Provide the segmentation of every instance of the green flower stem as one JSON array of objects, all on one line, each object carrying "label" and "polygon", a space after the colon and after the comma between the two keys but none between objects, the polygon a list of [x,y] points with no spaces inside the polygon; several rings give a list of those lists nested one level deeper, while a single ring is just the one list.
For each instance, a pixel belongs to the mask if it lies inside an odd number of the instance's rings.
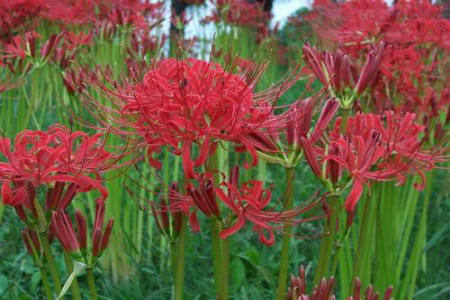
[{"label": "green flower stem", "polygon": [[210,226],[212,245],[212,251],[213,265],[214,277],[216,289],[216,294],[219,300],[224,300],[224,295],[222,291],[223,286],[222,285],[223,280],[222,263],[221,261],[222,257],[221,244],[219,234],[219,222],[214,219],[210,219]]},{"label": "green flower stem", "polygon": [[[42,246],[47,264],[46,264],[49,270],[53,280],[56,293],[57,294],[61,293],[61,281],[59,273],[56,267],[56,266],[51,250],[47,232],[43,232],[45,233],[39,233],[39,239]],[[63,298],[60,299],[64,299],[64,296]]]},{"label": "green flower stem", "polygon": [[179,300],[183,299],[184,282],[185,264],[185,247],[187,235],[187,229],[186,218],[187,217],[183,216],[181,229],[178,237],[176,250],[176,259],[175,274],[174,272],[175,278],[175,300]]},{"label": "green flower stem", "polygon": [[176,241],[174,240],[170,240],[170,248],[171,264],[173,275],[175,279],[176,274],[177,256],[177,252]]},{"label": "green flower stem", "polygon": [[223,292],[224,294],[223,299],[228,299],[229,281],[229,246],[230,240],[231,239],[227,238],[223,240],[221,240],[222,244],[222,260],[223,266],[222,264],[223,279],[223,283],[222,281],[223,287]]},{"label": "green flower stem", "polygon": [[44,291],[46,295],[47,300],[53,300],[53,295],[51,290],[49,281],[47,273],[47,271],[44,266],[40,265],[39,268],[41,276],[42,283],[43,285]]},{"label": "green flower stem", "polygon": [[[216,289],[216,294],[219,300],[228,300],[228,280],[229,266],[228,242],[221,239],[220,240],[219,233],[222,229],[222,224],[219,219],[211,218],[210,223],[210,231],[212,243],[212,252],[214,276]],[[220,152],[218,150],[208,159],[207,170],[213,173],[215,186],[217,186],[219,179],[218,169],[220,160]]]},{"label": "green flower stem", "polygon": [[339,261],[339,267],[340,281],[341,291],[342,297],[348,297],[349,295],[349,288],[351,284],[350,272],[351,266],[350,268],[349,263],[348,254],[350,250],[349,243],[349,239],[344,239],[343,243],[339,249],[337,254]]},{"label": "green flower stem", "polygon": [[2,220],[5,208],[5,204],[4,206],[1,202],[0,204],[0,225],[2,222]]},{"label": "green flower stem", "polygon": [[[283,228],[282,244],[282,248],[281,252],[279,272],[278,279],[277,300],[284,300],[285,298],[287,282],[289,262],[289,248],[291,236],[292,228],[291,224],[285,224]],[[292,209],[293,205],[293,187],[295,176],[295,168],[286,168],[286,181],[287,183],[284,195],[284,206],[286,210]]]},{"label": "green flower stem", "polygon": [[325,234],[321,241],[318,263],[315,274],[314,281],[314,285],[318,285],[321,279],[326,276],[330,275],[330,269],[331,259],[333,255],[333,246],[336,246],[337,224],[339,220],[340,204],[339,200],[339,196],[333,195],[328,198],[328,202],[331,207],[331,214],[328,219],[325,225]]},{"label": "green flower stem", "polygon": [[98,300],[97,291],[96,292],[95,281],[93,272],[93,268],[91,267],[87,269],[86,268],[86,273],[88,282],[89,290],[90,290],[91,300]]},{"label": "green flower stem", "polygon": [[426,239],[426,233],[427,221],[428,209],[431,196],[432,186],[431,177],[432,173],[427,174],[427,184],[422,206],[422,211],[420,217],[420,221],[419,226],[417,230],[416,238],[414,242],[406,272],[402,281],[401,287],[398,299],[413,299],[414,294],[416,287],[416,282],[419,270],[420,260],[424,256],[423,248],[425,247]]},{"label": "green flower stem", "polygon": [[359,234],[355,256],[355,261],[352,278],[359,277],[361,280],[362,286],[366,286],[369,284],[371,273],[371,254],[373,253],[376,222],[376,209],[378,196],[380,189],[376,187],[372,191],[372,195],[368,197],[368,195],[363,198],[364,204],[363,213],[359,230]]},{"label": "green flower stem", "polygon": [[342,114],[341,123],[340,131],[341,133],[345,133],[347,126],[347,121],[350,113],[349,109],[341,109]]},{"label": "green flower stem", "polygon": [[[75,277],[71,283],[72,297],[73,300],[82,300],[81,295],[77,278]],[[73,272],[73,268],[72,257],[65,251],[63,252],[66,266],[67,271],[69,274]]]}]

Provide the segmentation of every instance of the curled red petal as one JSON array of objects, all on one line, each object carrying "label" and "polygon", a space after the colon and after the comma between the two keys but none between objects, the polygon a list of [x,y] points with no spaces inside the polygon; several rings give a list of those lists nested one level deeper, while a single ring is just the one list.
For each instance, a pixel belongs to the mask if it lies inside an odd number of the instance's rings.
[{"label": "curled red petal", "polygon": [[356,179],[355,180],[352,189],[345,202],[345,207],[347,211],[352,212],[353,212],[355,207],[361,196],[363,191],[363,185],[360,180]]}]

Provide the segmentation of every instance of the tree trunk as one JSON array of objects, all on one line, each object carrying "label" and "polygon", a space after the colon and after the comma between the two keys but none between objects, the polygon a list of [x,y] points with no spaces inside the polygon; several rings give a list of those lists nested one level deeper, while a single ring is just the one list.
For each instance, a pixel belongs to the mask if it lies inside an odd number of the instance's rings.
[{"label": "tree trunk", "polygon": [[176,52],[177,42],[182,39],[183,39],[184,35],[184,33],[182,29],[179,28],[173,23],[177,21],[175,20],[180,20],[187,7],[187,3],[186,5],[183,0],[172,0],[171,3],[171,14],[170,37],[170,56],[175,56]]},{"label": "tree trunk", "polygon": [[258,0],[256,1],[263,4],[263,10],[266,12],[271,12],[273,5],[273,0]]}]

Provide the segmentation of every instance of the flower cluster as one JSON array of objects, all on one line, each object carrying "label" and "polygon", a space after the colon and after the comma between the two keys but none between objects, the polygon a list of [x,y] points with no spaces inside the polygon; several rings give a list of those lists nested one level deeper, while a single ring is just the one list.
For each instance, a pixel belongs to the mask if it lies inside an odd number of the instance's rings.
[{"label": "flower cluster", "polygon": [[[338,118],[335,123],[335,128],[329,135],[326,145],[323,140],[304,148],[305,156],[316,176],[329,183],[336,188],[352,185],[352,189],[347,198],[345,206],[350,213],[354,211],[355,206],[362,194],[363,186],[371,181],[396,181],[400,184],[404,182],[406,175],[412,172],[419,174],[424,182],[415,185],[417,189],[422,189],[425,183],[425,177],[423,171],[432,169],[435,163],[445,161],[446,157],[441,155],[441,151],[425,151],[421,137],[424,131],[424,127],[416,122],[416,114],[409,113],[402,116],[389,111],[382,115],[367,113],[361,113],[347,119],[346,129],[341,133],[342,125],[342,119]],[[349,175],[344,175],[345,171]]]},{"label": "flower cluster", "polygon": [[[274,242],[274,230],[279,229],[285,224],[293,225],[320,219],[323,215],[314,215],[304,219],[299,217],[319,205],[321,201],[314,200],[307,204],[290,209],[283,208],[277,211],[273,205],[271,189],[265,189],[261,180],[250,180],[241,184],[239,182],[239,167],[235,166],[230,171],[230,176],[215,186],[213,175],[209,173],[197,174],[196,179],[186,186],[187,194],[183,195],[173,190],[168,194],[172,202],[169,209],[175,212],[181,211],[188,215],[193,230],[201,230],[197,216],[197,211],[201,211],[207,217],[218,219],[224,224],[224,228],[220,231],[220,237],[224,239],[237,232],[244,227],[245,223],[249,222],[253,224],[253,230],[257,232],[262,243],[271,246]],[[166,216],[166,225],[168,221]]]},{"label": "flower cluster", "polygon": [[86,218],[80,211],[76,211],[75,216],[77,231],[75,231],[69,216],[64,210],[54,211],[52,214],[52,221],[50,229],[51,231],[59,240],[64,249],[68,252],[77,260],[82,261],[91,266],[95,261],[101,255],[108,245],[114,222],[114,219],[110,219],[107,223],[105,228],[103,228],[105,213],[105,204],[101,202],[96,204],[95,216],[92,233],[92,237],[90,245],[90,251],[88,251],[87,230],[87,225]]},{"label": "flower cluster", "polygon": [[[307,292],[307,285],[305,269],[302,265],[299,269],[299,275],[296,277],[291,274],[290,286],[285,300],[335,300],[336,298],[333,292],[333,288],[335,284],[335,278],[322,278],[322,279],[319,285],[314,287],[311,292]],[[371,284],[362,295],[361,292],[361,283],[358,277],[354,279],[354,289],[352,295],[346,299],[349,300],[358,300],[362,299],[367,300],[375,300],[379,299],[380,295]],[[392,297],[393,287],[388,287],[382,296],[384,300],[394,299]]]},{"label": "flower cluster", "polygon": [[212,21],[217,23],[221,21],[231,25],[257,28],[261,25],[265,25],[270,13],[263,10],[261,3],[255,2],[252,3],[244,0],[214,0],[213,3],[215,7],[211,15],[205,18],[204,22],[210,22]]},{"label": "flower cluster", "polygon": [[382,42],[369,52],[366,62],[358,73],[357,67],[350,62],[350,58],[339,50],[335,54],[325,51],[321,53],[307,44],[304,45],[303,50],[306,62],[313,72],[318,80],[327,88],[332,95],[336,95],[340,99],[342,108],[348,108],[353,104],[353,100],[360,95],[372,84],[378,73],[379,67],[382,61],[384,54],[385,46],[384,42]]},{"label": "flower cluster", "polygon": [[34,218],[38,218],[36,198],[39,187],[47,187],[47,194],[45,206],[45,210],[59,210],[67,207],[77,193],[95,190],[100,192],[99,202],[103,202],[109,194],[101,184],[100,175],[118,160],[116,156],[106,151],[101,140],[102,134],[98,133],[91,137],[80,131],[73,132],[69,129],[61,125],[54,125],[47,131],[37,131],[25,130],[17,135],[11,150],[11,141],[5,137],[0,138],[0,152],[7,162],[0,162],[0,178],[3,204],[14,206],[23,221],[29,222],[24,208],[29,209]]},{"label": "flower cluster", "polygon": [[0,28],[1,38],[11,35],[22,26],[33,26],[32,22],[37,22],[41,20],[47,20],[67,25],[86,25],[108,23],[114,26],[119,25],[131,25],[137,28],[143,28],[147,25],[161,18],[163,2],[156,2],[132,0],[117,0],[111,1],[99,0],[74,1],[66,0],[62,1],[50,0],[45,1],[37,0],[13,0],[13,1],[0,1]]},{"label": "flower cluster", "polygon": [[[119,166],[118,162],[122,156],[108,152],[102,139],[103,134],[99,133],[90,136],[80,131],[73,131],[57,123],[45,131],[36,131],[26,130],[19,133],[16,137],[12,146],[10,140],[4,136],[0,140],[0,152],[6,161],[0,163],[0,169],[1,195],[3,204],[14,207],[20,219],[28,226],[23,233],[24,242],[28,251],[37,263],[41,265],[40,252],[40,245],[41,239],[49,239],[49,233],[60,241],[63,247],[67,251],[76,259],[92,266],[108,244],[114,220],[109,221],[105,229],[103,229],[105,203],[108,193],[102,184],[101,174],[113,167]],[[67,210],[69,205],[77,194],[96,190],[101,194],[96,202],[96,214],[92,238],[91,253],[87,252],[86,229],[86,219],[80,211],[76,212],[77,233],[74,232]]]},{"label": "flower cluster", "polygon": [[[151,66],[143,78],[142,82],[114,90],[108,88],[95,75],[89,76],[89,84],[95,85],[112,98],[115,109],[99,103],[97,99],[84,95],[85,103],[100,115],[114,121],[120,127],[133,129],[132,134],[142,137],[148,153],[149,162],[156,168],[161,164],[151,156],[160,151],[163,146],[169,147],[175,155],[182,155],[184,172],[187,178],[194,178],[195,168],[203,166],[208,158],[213,154],[220,141],[231,141],[242,150],[246,150],[253,155],[252,167],[257,164],[257,157],[254,145],[248,138],[250,132],[256,132],[261,128],[273,128],[284,125],[293,116],[291,111],[279,115],[274,114],[276,100],[299,79],[295,70],[287,79],[276,86],[260,93],[254,93],[253,89],[264,67],[250,62],[237,59],[230,62],[227,71],[218,64],[195,59],[179,60],[169,58],[160,61]],[[192,159],[193,145],[198,147],[198,158]],[[122,129],[117,132],[124,133]],[[117,82],[112,85],[118,86]]]},{"label": "flower cluster", "polygon": [[[445,61],[445,53],[450,47],[450,21],[442,16],[442,7],[434,4],[429,1],[416,0],[410,1],[406,0],[396,1],[395,5],[389,7],[383,0],[365,0],[361,1],[346,1],[338,4],[331,1],[315,1],[314,10],[309,16],[309,20],[322,39],[336,43],[342,51],[355,59],[361,59],[380,41],[384,41],[390,48],[387,52],[379,68],[384,77],[376,82],[373,94],[377,110],[392,109],[402,111],[415,112],[433,117],[437,115],[436,111],[448,106],[448,93],[444,84],[448,67]],[[399,99],[393,103],[392,98]]]}]

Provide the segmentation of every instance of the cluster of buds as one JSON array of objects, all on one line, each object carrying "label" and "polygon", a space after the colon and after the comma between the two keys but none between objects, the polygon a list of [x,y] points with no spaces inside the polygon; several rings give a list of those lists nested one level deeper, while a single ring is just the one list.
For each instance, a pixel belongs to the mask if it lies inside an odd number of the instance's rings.
[{"label": "cluster of buds", "polygon": [[369,52],[365,63],[359,73],[355,66],[351,64],[349,56],[344,54],[339,50],[335,53],[331,53],[326,51],[320,52],[312,47],[308,44],[304,44],[303,51],[306,62],[313,72],[318,80],[327,88],[329,93],[339,99],[342,108],[347,109],[351,108],[356,98],[364,92],[374,81],[378,73],[380,65],[384,56],[385,48],[385,42],[380,42],[374,49]]},{"label": "cluster of buds", "polygon": [[292,168],[296,166],[304,155],[306,159],[312,162],[310,165],[315,175],[319,178],[326,180],[327,175],[323,175],[319,165],[313,159],[315,155],[313,147],[315,143],[325,138],[324,133],[339,109],[339,103],[336,99],[332,98],[326,101],[314,126],[312,126],[312,121],[315,111],[315,107],[317,102],[315,98],[307,98],[298,102],[290,107],[292,117],[286,122],[285,126],[281,127],[278,132],[253,132],[247,137],[257,150],[258,156],[271,163],[279,164],[287,168]]},{"label": "cluster of buds", "polygon": [[35,231],[27,227],[27,228],[22,231],[22,237],[27,251],[35,260],[35,261],[39,262],[40,260],[41,247],[38,235]]},{"label": "cluster of buds", "polygon": [[22,35],[17,35],[11,38],[11,41],[5,42],[0,52],[0,67],[8,67],[10,74],[14,74],[14,76],[8,75],[8,71],[6,77],[1,79],[3,88],[0,87],[0,91],[16,87],[17,83],[22,81],[24,77],[30,74],[35,70],[39,69],[51,60],[60,63],[61,67],[66,67],[73,57],[66,57],[64,48],[60,45],[64,32],[57,35],[51,35],[48,40],[40,46],[40,51],[38,51],[38,40],[40,39],[40,35],[33,31],[29,31]]},{"label": "cluster of buds", "polygon": [[169,203],[167,203],[166,197],[162,196],[159,206],[157,206],[153,202],[151,207],[154,219],[157,226],[161,233],[172,242],[179,236],[181,230],[183,219],[183,214],[184,214],[181,210],[173,209],[173,205],[176,203],[179,189],[177,183],[172,183],[172,185],[170,186],[167,198]]},{"label": "cluster of buds", "polygon": [[[310,293],[308,293],[307,288],[305,269],[302,265],[299,269],[299,275],[296,277],[291,275],[290,285],[286,296],[286,300],[335,300],[336,298],[332,291],[335,284],[335,278],[323,278],[317,287],[316,285]],[[365,291],[364,295],[361,295],[361,282],[357,277],[354,282],[354,290],[353,295],[347,298],[347,300],[378,300],[380,296],[379,292],[376,292],[371,284]],[[383,296],[383,300],[388,300],[392,299],[392,294],[393,288],[389,287],[385,292]]]},{"label": "cluster of buds", "polygon": [[65,250],[72,255],[75,260],[80,261],[89,266],[94,265],[96,261],[101,255],[108,245],[112,229],[114,223],[114,219],[110,219],[104,227],[105,211],[105,207],[104,203],[97,203],[95,216],[92,233],[92,237],[90,247],[88,247],[87,232],[87,224],[85,216],[80,211],[76,211],[75,216],[77,230],[75,231],[69,216],[64,210],[53,211],[52,216],[52,221],[50,229],[54,236],[56,236]]}]

